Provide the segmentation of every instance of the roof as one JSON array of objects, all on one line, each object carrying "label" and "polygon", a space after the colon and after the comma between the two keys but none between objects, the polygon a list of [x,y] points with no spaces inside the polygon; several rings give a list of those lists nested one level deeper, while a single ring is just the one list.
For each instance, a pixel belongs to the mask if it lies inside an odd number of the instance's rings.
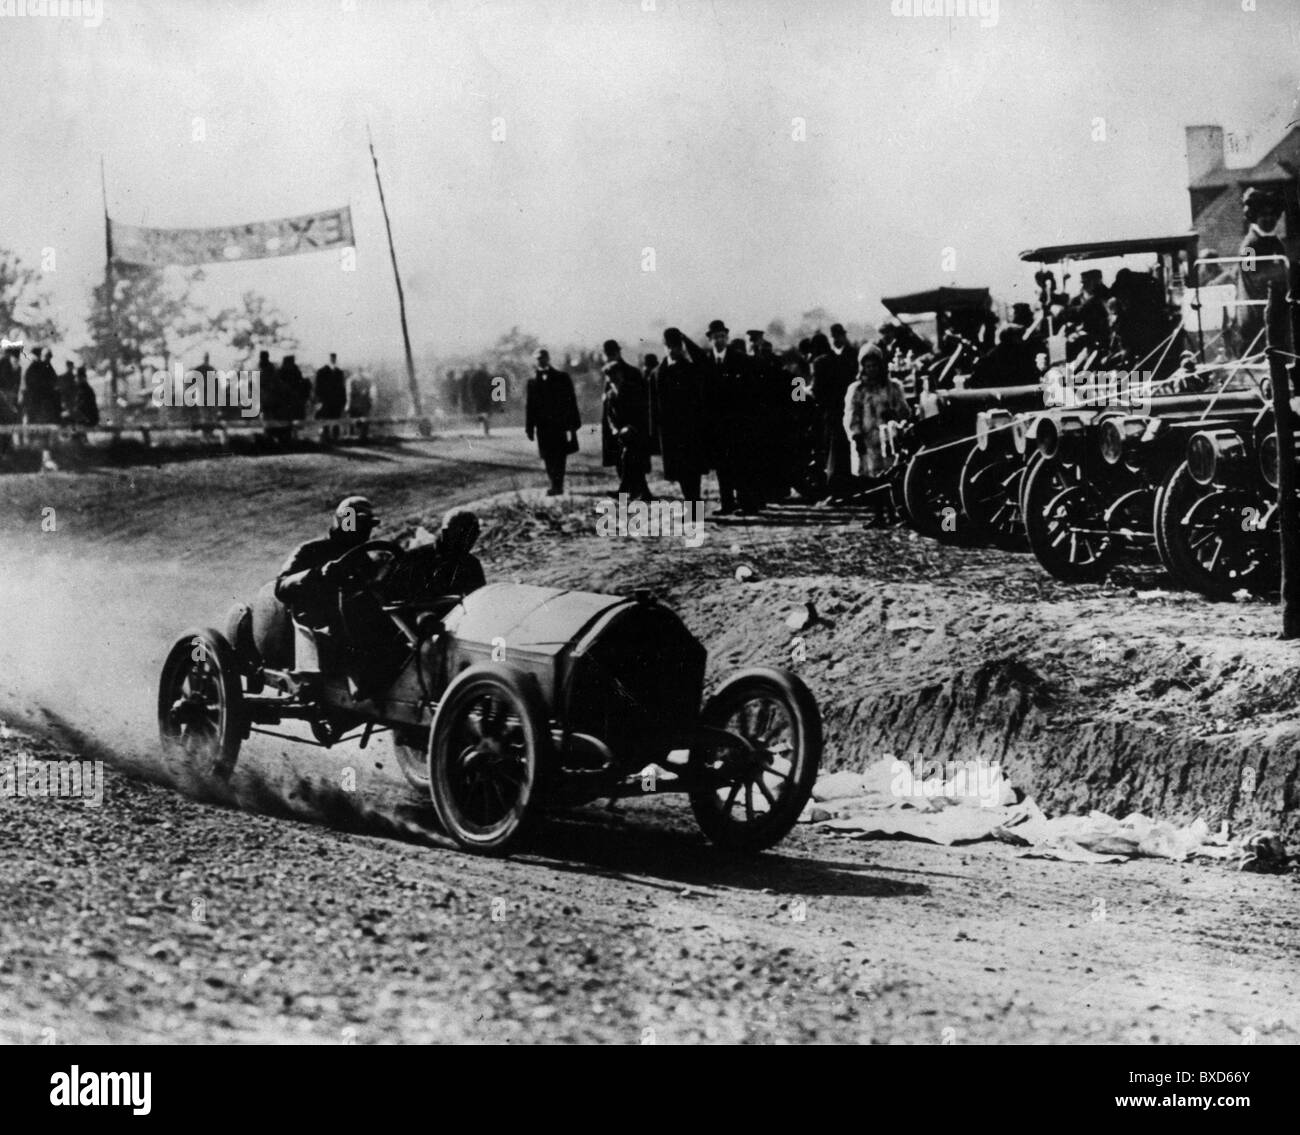
[{"label": "roof", "polygon": [[1173,252],[1194,249],[1199,234],[1193,232],[1178,235],[1122,240],[1098,241],[1044,246],[1020,252],[1020,260],[1052,263],[1067,259],[1076,260],[1099,259],[1140,253]]},{"label": "roof", "polygon": [[986,308],[990,300],[989,288],[959,288],[942,286],[936,289],[890,298],[882,298],[881,303],[892,315],[914,314]]},{"label": "roof", "polygon": [[1287,166],[1294,167],[1300,159],[1300,128],[1292,127],[1268,152],[1255,166],[1232,168],[1221,165],[1203,174],[1189,185],[1188,189],[1224,189],[1239,184],[1257,184],[1292,180],[1294,174],[1287,171]]}]

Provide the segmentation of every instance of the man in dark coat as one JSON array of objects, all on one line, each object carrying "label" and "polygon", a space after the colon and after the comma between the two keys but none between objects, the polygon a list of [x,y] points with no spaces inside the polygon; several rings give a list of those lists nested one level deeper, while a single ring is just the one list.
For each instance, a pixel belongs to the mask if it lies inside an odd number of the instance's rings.
[{"label": "man in dark coat", "polygon": [[752,396],[755,402],[755,416],[754,451],[756,455],[754,472],[762,502],[782,500],[787,494],[792,480],[791,458],[795,448],[792,432],[793,417],[792,413],[794,389],[772,347],[761,330],[751,329],[747,333]]},{"label": "man in dark coat", "polygon": [[762,503],[754,473],[756,445],[753,430],[757,419],[755,394],[750,383],[750,366],[741,341],[731,341],[724,321],[713,320],[707,330],[712,349],[705,350],[705,388],[709,463],[717,472],[721,505],[719,515],[755,512]]},{"label": "man in dark coat", "polygon": [[76,398],[76,374],[74,364],[71,360],[66,360],[65,371],[57,376],[57,387],[61,411],[61,416],[64,421],[71,421],[74,414]]},{"label": "man in dark coat", "polygon": [[1038,385],[1039,375],[1034,357],[1035,346],[1025,342],[1022,328],[1013,323],[999,330],[997,345],[975,364],[971,377],[966,384],[965,389],[984,389],[996,387],[1025,386]]},{"label": "man in dark coat", "polygon": [[311,396],[312,387],[298,366],[294,355],[287,355],[283,360],[280,370],[281,381],[285,388],[288,408],[288,417],[295,421],[304,419]]},{"label": "man in dark coat", "polygon": [[[7,346],[0,358],[0,425],[18,424],[21,417],[19,407],[19,394],[22,384],[22,377],[20,365],[20,346]],[[12,435],[0,435],[0,453],[7,452],[12,446]]]},{"label": "man in dark coat", "polygon": [[646,380],[638,369],[621,358],[621,346],[611,338],[604,343],[603,348],[607,361],[602,368],[604,380],[602,426],[602,465],[615,465],[620,475],[618,491],[632,498],[648,502],[651,498],[646,479],[650,466],[648,442],[649,434],[649,394]]},{"label": "man in dark coat", "polygon": [[821,429],[818,454],[824,465],[828,488],[828,502],[843,500],[850,493],[851,457],[848,437],[843,427],[846,392],[852,380],[846,374],[840,359],[832,353],[832,347],[825,334],[818,332],[812,337],[811,391],[821,419]]},{"label": "man in dark coat", "polygon": [[535,354],[536,368],[534,376],[527,381],[524,429],[529,440],[536,438],[539,452],[545,466],[550,484],[547,496],[563,495],[568,452],[577,450],[577,431],[581,425],[574,387],[569,375],[550,366],[549,353],[540,348]]},{"label": "man in dark coat", "polygon": [[47,353],[37,348],[33,353],[33,360],[25,373],[20,399],[22,412],[29,425],[58,424],[61,414],[61,406],[57,386],[57,377],[52,365],[48,360]]},{"label": "man in dark coat", "polygon": [[845,379],[845,390],[857,377],[858,372],[857,355],[857,346],[850,341],[842,324],[833,323],[830,330],[831,355]]},{"label": "man in dark coat", "polygon": [[71,415],[72,424],[85,428],[96,427],[99,423],[99,410],[96,395],[88,380],[86,367],[82,364],[76,372]]},{"label": "man in dark coat", "polygon": [[668,356],[656,368],[651,413],[652,432],[658,439],[665,479],[678,483],[684,501],[701,501],[701,478],[708,469],[708,435],[707,431],[704,364],[699,349],[675,327],[665,329],[663,337]]},{"label": "man in dark coat", "polygon": [[[280,373],[271,361],[268,350],[259,352],[257,372],[261,416],[264,422],[284,422],[291,418],[291,399]],[[287,426],[265,426],[266,437],[282,443],[287,441],[292,428]]]},{"label": "man in dark coat", "polygon": [[[347,403],[347,391],[344,372],[337,366],[337,355],[331,352],[328,365],[318,368],[316,372],[314,394],[317,418],[328,420],[336,420],[342,417]],[[339,425],[325,426],[324,436],[328,439],[337,439],[339,435]]]}]

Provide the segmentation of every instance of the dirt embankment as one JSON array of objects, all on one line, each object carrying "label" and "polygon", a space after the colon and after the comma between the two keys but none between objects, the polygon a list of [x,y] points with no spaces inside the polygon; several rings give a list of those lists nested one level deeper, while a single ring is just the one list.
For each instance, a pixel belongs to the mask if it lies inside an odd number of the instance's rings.
[{"label": "dirt embankment", "polygon": [[[379,749],[325,752],[262,737],[246,748],[221,810],[110,770],[103,807],[40,799],[0,802],[0,1029],[6,1038],[67,1040],[450,1039],[1013,1041],[1296,1040],[1294,879],[1148,861],[1101,869],[1023,859],[1001,844],[960,850],[905,843],[847,843],[801,828],[774,854],[738,865],[711,855],[678,802],[650,800],[611,814],[599,808],[550,824],[533,853],[495,864],[430,847],[427,813]],[[534,456],[517,438],[207,463],[120,474],[0,479],[0,707],[61,728],[61,747],[34,736],[0,743],[0,754],[104,756],[205,797],[205,787],[157,765],[153,701],[159,661],[174,637],[255,588],[347,491],[369,492],[394,528],[434,518],[448,504],[494,497],[482,548],[489,576],[609,590],[653,586],[710,648],[712,675],[752,662],[789,664],[807,678],[824,708],[831,766],[860,766],[884,752],[997,759],[1051,811],[1097,806],[1248,824],[1294,816],[1295,669],[1291,647],[1272,641],[1276,612],[1261,604],[1214,606],[1153,591],[1160,581],[1135,575],[1108,589],[1062,589],[1022,556],[941,548],[903,532],[863,531],[860,518],[786,510],[760,525],[710,525],[704,546],[597,537],[594,511],[608,477],[580,464],[573,499],[556,507],[526,490],[541,481]],[[820,619],[795,632],[785,616],[811,600]],[[1245,754],[1258,772],[1253,794],[1237,789]],[[39,530],[45,506],[58,513],[57,531]],[[356,772],[355,793],[340,792],[340,770]]]},{"label": "dirt embankment", "polygon": [[[1293,843],[1300,841],[1300,647],[1276,640],[1278,613],[1267,602],[1212,604],[1195,596],[1163,590],[1166,581],[1153,571],[1131,570],[1105,587],[1069,587],[1048,579],[1030,557],[983,549],[943,548],[903,530],[863,531],[857,521],[805,524],[806,511],[790,506],[791,523],[717,526],[698,550],[667,540],[610,542],[585,531],[586,506],[572,506],[547,524],[566,535],[498,549],[497,570],[551,583],[600,589],[648,585],[667,597],[709,645],[712,673],[756,663],[791,666],[818,695],[827,726],[829,767],[861,768],[890,752],[906,759],[995,761],[1051,814],[1099,810],[1121,815],[1134,811],[1171,819],[1204,818],[1215,830],[1225,820],[1234,834],[1257,828],[1279,828]],[[805,627],[792,630],[786,616],[811,602],[818,616]],[[747,583],[735,578],[741,565],[755,570]]]}]

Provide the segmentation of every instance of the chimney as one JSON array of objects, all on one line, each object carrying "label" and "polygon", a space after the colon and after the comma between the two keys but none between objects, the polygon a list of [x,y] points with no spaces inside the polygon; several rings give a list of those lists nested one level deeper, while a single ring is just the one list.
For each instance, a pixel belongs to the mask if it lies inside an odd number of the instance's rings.
[{"label": "chimney", "polygon": [[1224,132],[1222,127],[1211,125],[1198,125],[1185,127],[1188,172],[1189,184],[1195,183],[1200,177],[1225,166]]}]

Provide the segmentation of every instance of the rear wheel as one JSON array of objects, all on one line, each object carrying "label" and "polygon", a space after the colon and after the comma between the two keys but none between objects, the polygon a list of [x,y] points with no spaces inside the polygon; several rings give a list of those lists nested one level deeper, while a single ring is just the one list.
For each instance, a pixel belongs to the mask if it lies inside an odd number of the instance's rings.
[{"label": "rear wheel", "polygon": [[773,668],[755,668],[740,672],[725,681],[703,708],[700,723],[714,731],[692,752],[698,775],[710,779],[710,786],[692,792],[689,799],[698,825],[711,842],[726,849],[749,853],[769,848],[788,835],[810,797],[817,776],[822,748],[822,723],[815,700],[803,681],[787,671]]},{"label": "rear wheel", "polygon": [[1177,584],[1214,599],[1229,599],[1237,590],[1266,591],[1277,586],[1276,528],[1259,529],[1254,521],[1268,509],[1266,503],[1248,490],[1201,485],[1193,480],[1184,463],[1174,473],[1162,494],[1157,519],[1158,540],[1166,566]]},{"label": "rear wheel", "polygon": [[160,737],[165,753],[181,756],[192,770],[202,775],[228,775],[233,768],[248,727],[239,675],[239,665],[232,648],[220,631],[206,628],[191,632],[176,641],[164,662],[159,686],[158,709]]},{"label": "rear wheel", "polygon": [[548,720],[539,691],[531,678],[503,665],[485,664],[466,669],[452,682],[439,704],[430,734],[427,778],[433,805],[443,830],[464,849],[483,854],[503,855],[516,845],[535,817],[542,772],[552,757]]},{"label": "rear wheel", "polygon": [[1030,548],[1044,569],[1056,578],[1069,583],[1088,583],[1101,581],[1117,558],[1121,549],[1120,541],[1105,531],[1105,500],[1093,485],[1085,479],[1077,466],[1067,466],[1055,461],[1041,461],[1028,475],[1024,493],[1025,527]]}]

